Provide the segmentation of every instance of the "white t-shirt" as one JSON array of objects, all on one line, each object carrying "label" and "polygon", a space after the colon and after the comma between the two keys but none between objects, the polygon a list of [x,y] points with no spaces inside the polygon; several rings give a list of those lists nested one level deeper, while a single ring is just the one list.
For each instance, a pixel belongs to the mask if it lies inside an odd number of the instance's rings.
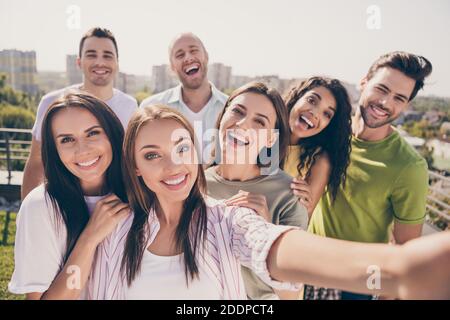
[{"label": "white t-shirt", "polygon": [[189,282],[189,286],[186,285],[184,266],[182,259],[183,255],[169,256],[159,256],[154,254],[147,250],[145,250],[142,261],[141,270],[140,274],[135,278],[130,287],[126,289],[126,299],[131,300],[220,300],[220,292],[214,283],[204,271],[204,266],[199,265],[199,278]]},{"label": "white t-shirt", "polygon": [[[15,267],[8,289],[11,293],[18,294],[22,294],[34,292],[44,292],[48,289],[60,270],[66,250],[66,237],[67,233],[66,228],[63,222],[56,219],[56,214],[43,184],[30,191],[22,203],[16,221],[16,233],[14,253]],[[96,203],[105,196],[100,196],[96,197],[84,197],[91,215]],[[81,295],[80,299],[86,298],[86,290],[84,290]]]},{"label": "white t-shirt", "polygon": [[[113,95],[111,99],[104,101],[115,113],[121,122],[124,128],[126,128],[131,117],[138,107],[136,99],[129,95],[128,95],[117,89],[113,89]],[[80,90],[81,84],[77,84],[65,88],[48,93],[41,100],[37,110],[36,119],[31,133],[36,140],[41,141],[41,128],[44,117],[50,105],[57,99],[72,91]]]},{"label": "white t-shirt", "polygon": [[[190,109],[181,98],[180,105],[182,114],[186,117],[189,122],[194,126],[197,141],[203,141],[203,138],[202,134],[204,134],[208,128],[209,124],[207,124],[205,120],[206,112],[208,109],[208,104],[202,108],[199,112],[195,112]],[[197,125],[201,125],[202,129],[203,130],[198,130],[195,126]]]},{"label": "white t-shirt", "polygon": [[180,105],[182,110],[182,114],[186,117],[191,124],[195,124],[195,121],[199,121],[203,122],[205,114],[208,109],[208,105],[204,106],[199,112],[195,112],[190,109],[184,102],[185,101],[180,101]]}]

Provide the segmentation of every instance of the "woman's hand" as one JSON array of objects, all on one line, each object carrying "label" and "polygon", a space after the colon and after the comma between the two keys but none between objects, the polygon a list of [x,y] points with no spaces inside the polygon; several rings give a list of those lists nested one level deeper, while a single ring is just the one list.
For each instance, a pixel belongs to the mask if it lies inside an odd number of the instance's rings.
[{"label": "woman's hand", "polygon": [[313,211],[313,206],[311,188],[309,184],[303,179],[299,178],[294,178],[291,184],[291,190],[292,188],[294,194],[298,197],[300,203],[307,209],[308,213]]},{"label": "woman's hand", "polygon": [[400,246],[401,253],[397,257],[398,260],[396,264],[400,278],[397,294],[401,299],[450,299],[450,231],[443,231],[435,234],[411,240]]},{"label": "woman's hand", "polygon": [[130,212],[131,212],[128,204],[121,201],[116,195],[112,194],[98,201],[86,227],[82,235],[97,245],[103,241],[114,229],[120,221],[127,217]]},{"label": "woman's hand", "polygon": [[237,194],[230,198],[224,201],[224,203],[229,206],[237,206],[246,207],[254,210],[268,222],[272,222],[271,220],[271,216],[268,209],[266,197],[264,195],[251,193],[241,190]]}]

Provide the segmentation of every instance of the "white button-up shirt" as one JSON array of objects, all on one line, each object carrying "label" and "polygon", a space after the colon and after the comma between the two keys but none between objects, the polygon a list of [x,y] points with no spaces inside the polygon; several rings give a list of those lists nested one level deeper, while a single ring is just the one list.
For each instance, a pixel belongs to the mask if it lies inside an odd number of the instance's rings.
[{"label": "white button-up shirt", "polygon": [[201,147],[200,152],[203,154],[202,159],[206,162],[210,160],[211,151],[213,147],[213,135],[218,116],[222,111],[228,98],[228,96],[220,91],[210,82],[212,93],[211,97],[205,106],[197,113],[193,112],[185,103],[182,98],[182,88],[181,84],[175,87],[149,97],[142,101],[139,107],[143,107],[154,104],[162,104],[175,109],[184,115],[192,125],[194,128],[196,137],[198,142],[201,142]]}]

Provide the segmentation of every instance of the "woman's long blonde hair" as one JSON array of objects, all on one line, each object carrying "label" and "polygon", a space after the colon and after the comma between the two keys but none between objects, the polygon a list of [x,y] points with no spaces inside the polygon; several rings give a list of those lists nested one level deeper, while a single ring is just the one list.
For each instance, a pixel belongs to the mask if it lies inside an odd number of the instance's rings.
[{"label": "woman's long blonde hair", "polygon": [[[130,205],[134,213],[133,221],[127,237],[121,268],[121,272],[125,275],[128,285],[130,285],[140,270],[143,255],[146,249],[146,243],[148,228],[148,212],[155,209],[157,198],[154,192],[146,186],[142,178],[137,176],[136,171],[135,144],[136,138],[142,128],[151,121],[168,120],[173,120],[179,123],[189,132],[192,142],[196,147],[194,131],[189,122],[178,112],[163,105],[154,105],[138,109],[130,120],[124,139],[123,154],[123,170],[124,180]],[[184,202],[181,218],[176,230],[176,245],[184,254],[184,259],[186,282],[198,276],[198,268],[196,260],[198,250],[205,238],[207,224],[206,213],[206,206],[203,195],[206,191],[206,180],[202,166],[199,162],[197,177],[188,197]]]}]

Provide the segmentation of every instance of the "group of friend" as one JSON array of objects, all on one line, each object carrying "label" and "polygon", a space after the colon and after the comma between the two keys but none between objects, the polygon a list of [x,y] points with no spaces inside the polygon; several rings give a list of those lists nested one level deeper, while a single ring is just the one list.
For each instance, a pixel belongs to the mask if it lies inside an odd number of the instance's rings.
[{"label": "group of friend", "polygon": [[[354,115],[347,91],[339,80],[320,76],[311,77],[295,85],[282,97],[278,91],[260,82],[251,82],[235,90],[228,97],[207,80],[208,53],[201,40],[192,33],[179,34],[169,45],[169,64],[181,82],[178,86],[145,99],[139,107],[133,97],[113,88],[113,81],[118,69],[118,47],[113,34],[108,29],[92,28],[80,40],[78,64],[84,75],[83,83],[49,93],[40,102],[34,127],[31,152],[25,168],[22,195],[23,200],[16,220],[15,267],[8,291],[35,299],[371,299],[375,296],[394,298],[450,298],[450,231],[421,238],[428,187],[427,162],[405,141],[391,124],[401,113],[424,85],[424,80],[432,71],[431,63],[424,57],[401,51],[384,54],[374,62],[360,82],[361,96]],[[379,287],[367,285],[373,265],[379,270]],[[213,133],[208,145],[205,138],[207,131]]]}]

